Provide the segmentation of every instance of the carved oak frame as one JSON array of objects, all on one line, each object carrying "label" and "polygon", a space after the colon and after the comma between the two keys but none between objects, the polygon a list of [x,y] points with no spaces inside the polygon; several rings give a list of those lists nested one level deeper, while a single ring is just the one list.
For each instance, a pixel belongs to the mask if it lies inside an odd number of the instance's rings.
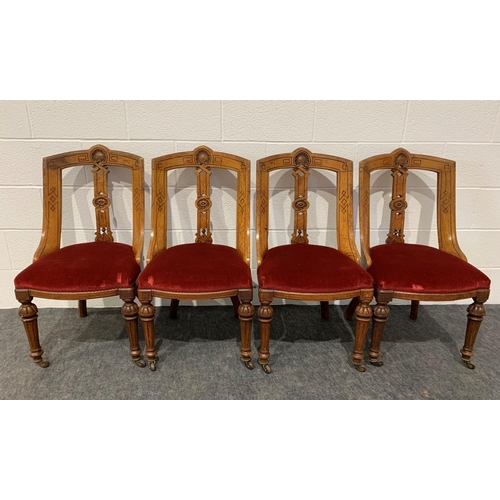
[{"label": "carved oak frame", "polygon": [[[308,177],[311,169],[327,170],[337,174],[336,211],[337,249],[359,265],[360,257],[354,239],[353,216],[353,164],[351,160],[324,154],[313,153],[305,148],[298,148],[291,153],[274,155],[261,159],[257,162],[256,231],[258,267],[260,266],[268,250],[269,208],[269,173],[276,170],[293,169],[295,180],[295,198],[291,205],[294,211],[294,230],[291,241],[292,244],[308,244],[307,230],[308,190]],[[271,372],[268,362],[270,356],[269,351],[270,324],[273,314],[271,303],[274,297],[297,300],[317,301],[321,303],[322,317],[327,320],[329,311],[328,301],[357,297],[359,303],[356,308],[356,337],[352,358],[355,365],[361,371],[365,371],[361,363],[363,356],[363,348],[368,324],[372,316],[372,311],[369,304],[373,296],[373,288],[334,293],[295,293],[279,290],[267,290],[259,288],[260,306],[258,310],[261,338],[261,345],[259,349],[259,361],[266,373]]]},{"label": "carved oak frame", "polygon": [[[393,183],[392,192],[392,199],[390,203],[391,215],[390,229],[386,244],[404,243],[404,230],[406,203],[406,181],[410,170],[423,170],[437,173],[437,226],[439,249],[467,261],[466,257],[460,248],[456,232],[456,165],[454,161],[437,157],[410,153],[401,147],[391,153],[374,156],[361,161],[359,167],[360,236],[362,249],[368,268],[371,264],[370,249],[370,174],[378,170],[392,170]],[[456,293],[434,294],[379,290],[375,286],[375,297],[377,301],[374,311],[371,346],[369,352],[370,360],[373,364],[380,365],[380,344],[384,327],[389,314],[388,303],[394,298],[411,300],[411,319],[417,319],[419,300],[434,301],[450,301],[468,298],[473,298],[474,302],[468,309],[468,323],[465,344],[461,350],[462,358],[468,367],[474,367],[470,360],[473,355],[473,346],[480,324],[486,312],[483,304],[489,298],[490,289],[485,289]],[[356,302],[352,302],[349,308],[353,308]]]},{"label": "carved oak frame", "polygon": [[[197,199],[195,203],[197,211],[197,231],[194,242],[209,244],[213,241],[210,227],[211,197],[210,178],[212,168],[234,171],[237,175],[237,207],[236,250],[246,264],[250,267],[250,161],[238,156],[221,152],[215,152],[207,146],[201,146],[192,151],[169,154],[152,159],[151,218],[151,236],[147,258],[147,264],[167,248],[167,212],[168,206],[167,175],[169,171],[181,168],[195,168],[197,177]],[[250,344],[251,330],[254,308],[251,302],[253,295],[253,289],[237,289],[203,293],[185,293],[152,289],[138,289],[138,297],[142,304],[139,311],[146,341],[146,357],[152,371],[156,368],[156,350],[154,344],[154,321],[155,309],[151,302],[154,297],[171,299],[170,316],[176,317],[179,300],[206,300],[220,298],[231,298],[236,316],[239,317],[242,342],[240,352],[242,361],[250,368],[254,368],[250,357],[252,353]]]},{"label": "carved oak frame", "polygon": [[[136,260],[140,265],[144,238],[144,159],[134,154],[111,150],[102,145],[96,145],[86,150],[73,151],[43,158],[43,221],[41,241],[34,255],[33,261],[60,249],[62,224],[62,171],[67,168],[78,166],[93,165],[94,187],[94,196],[93,203],[96,214],[96,226],[95,241],[113,241],[109,215],[110,199],[108,195],[108,179],[109,167],[125,168],[131,170],[133,199],[132,246]],[[86,300],[114,296],[118,295],[123,300],[122,313],[126,322],[130,343],[130,353],[133,360],[140,366],[145,366],[138,341],[138,306],[134,301],[136,293],[135,286],[131,288],[105,290],[88,292],[52,292],[30,289],[15,289],[16,298],[21,302],[19,313],[24,324],[30,346],[30,356],[39,366],[46,367],[50,363],[42,359],[43,351],[40,347],[37,320],[37,307],[32,302],[33,297],[61,300],[79,300],[79,315],[84,318],[87,314]]]}]

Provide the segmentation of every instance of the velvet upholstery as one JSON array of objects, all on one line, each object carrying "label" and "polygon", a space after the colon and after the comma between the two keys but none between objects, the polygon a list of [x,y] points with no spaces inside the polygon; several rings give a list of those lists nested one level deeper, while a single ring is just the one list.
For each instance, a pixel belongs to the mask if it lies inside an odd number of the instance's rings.
[{"label": "velvet upholstery", "polygon": [[490,280],[486,275],[470,264],[455,256],[432,247],[416,244],[398,243],[380,245],[370,248],[372,264],[367,270],[373,277],[377,286],[381,290],[390,290],[403,292],[445,294],[450,293],[457,293],[490,288]]},{"label": "velvet upholstery", "polygon": [[113,242],[91,242],[67,246],[53,252],[37,260],[17,275],[14,281],[15,289],[28,289],[52,292],[89,292],[132,287],[140,271],[140,267],[137,263],[130,245]]},{"label": "velvet upholstery", "polygon": [[253,287],[250,269],[235,248],[223,245],[204,243],[191,243],[178,245],[168,248],[156,256],[146,267],[138,278],[138,288],[178,293],[202,293],[241,289],[249,289]]},{"label": "velvet upholstery", "polygon": [[373,280],[369,274],[351,259],[336,249],[331,247],[308,244],[288,244],[269,249],[258,269],[258,277],[260,289],[301,293],[330,293],[373,288]]}]

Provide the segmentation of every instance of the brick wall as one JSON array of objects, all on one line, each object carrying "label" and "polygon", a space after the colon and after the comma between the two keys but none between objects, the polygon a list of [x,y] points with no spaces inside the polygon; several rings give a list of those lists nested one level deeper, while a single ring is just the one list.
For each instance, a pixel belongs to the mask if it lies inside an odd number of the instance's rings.
[{"label": "brick wall", "polygon": [[[41,234],[42,158],[48,155],[88,147],[100,143],[112,149],[128,151],[144,157],[146,170],[146,220],[145,253],[149,242],[151,158],[172,152],[190,150],[204,143],[213,149],[246,157],[252,161],[252,204],[255,200],[255,167],[257,159],[303,146],[315,152],[334,154],[354,161],[355,215],[356,236],[359,248],[357,196],[358,164],[361,159],[403,147],[410,151],[444,157],[457,161],[457,225],[459,242],[468,259],[493,279],[490,303],[500,303],[500,200],[500,142],[499,101],[0,101],[0,308],[18,307],[13,291],[13,280],[16,274],[31,262]],[[64,194],[63,245],[92,240],[94,231],[93,197],[90,170],[83,167],[64,172]],[[437,246],[435,199],[436,180],[432,174],[419,174],[409,181],[409,204],[405,232],[407,241]],[[168,186],[173,205],[169,217],[169,244],[193,241],[196,224],[193,202],[196,197],[189,174],[176,173]],[[308,218],[310,243],[335,243],[334,223],[335,214],[327,211],[328,202],[335,197],[335,176],[314,173],[311,177],[311,205],[318,208]],[[271,214],[270,246],[288,242],[294,225],[289,204],[293,196],[293,184],[279,172],[270,178],[275,202]],[[213,172],[212,186],[229,182],[229,189],[214,194],[213,229],[215,242],[234,244],[235,181],[226,173],[219,177]],[[389,175],[376,175],[372,197],[372,244],[384,242],[388,230],[390,186]],[[131,213],[130,185],[125,175],[113,179],[122,183],[113,197],[112,223],[117,241],[129,242]],[[39,306],[74,307],[74,302],[36,299]],[[89,307],[119,305],[117,298],[91,300]],[[252,243],[252,267],[255,275],[256,262],[255,247]],[[252,242],[255,237],[255,219],[252,206]]]}]

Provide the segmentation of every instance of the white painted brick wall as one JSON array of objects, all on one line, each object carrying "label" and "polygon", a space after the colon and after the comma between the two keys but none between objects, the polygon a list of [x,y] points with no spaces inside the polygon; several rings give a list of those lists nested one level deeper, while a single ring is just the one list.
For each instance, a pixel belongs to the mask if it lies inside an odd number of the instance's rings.
[{"label": "white painted brick wall", "polygon": [[[243,156],[252,162],[251,186],[252,214],[251,245],[253,274],[256,279],[255,226],[255,169],[257,160],[268,155],[291,151],[302,146],[314,151],[348,158],[354,161],[354,210],[356,229],[358,224],[358,163],[363,158],[392,151],[401,145],[410,151],[450,158],[457,162],[457,226],[459,242],[468,259],[492,279],[491,303],[500,303],[500,101],[0,101],[0,308],[18,308],[13,291],[13,280],[17,273],[29,264],[40,240],[42,216],[42,158],[52,154],[89,147],[100,142],[110,148],[135,153],[145,158],[146,208],[145,254],[149,243],[151,159],[171,152],[191,150],[203,143],[213,149]],[[65,245],[92,240],[95,231],[90,169],[84,167],[65,170],[64,175],[64,211],[62,240]],[[405,234],[408,242],[437,246],[435,206],[436,179],[434,174],[422,173],[409,177],[409,205]],[[169,244],[192,243],[196,231],[194,176],[184,171],[175,171],[169,175],[169,191],[173,205],[168,215]],[[335,200],[335,176],[316,172],[310,176],[310,202],[318,210],[308,213],[310,243],[336,245],[335,210],[328,211],[328,202]],[[235,176],[213,170],[212,186],[229,185],[221,192],[214,192],[213,233],[215,243],[235,245]],[[269,246],[288,243],[293,227],[290,203],[293,197],[293,179],[279,172],[271,174],[272,203]],[[131,189],[129,172],[121,171],[109,177],[114,187],[111,216],[116,241],[131,242]],[[375,174],[372,195],[372,244],[384,243],[389,225],[390,178],[383,174]],[[40,307],[76,307],[76,302],[36,299]],[[120,306],[119,298],[92,300],[89,307]],[[356,239],[359,248],[359,234],[356,230]]]}]

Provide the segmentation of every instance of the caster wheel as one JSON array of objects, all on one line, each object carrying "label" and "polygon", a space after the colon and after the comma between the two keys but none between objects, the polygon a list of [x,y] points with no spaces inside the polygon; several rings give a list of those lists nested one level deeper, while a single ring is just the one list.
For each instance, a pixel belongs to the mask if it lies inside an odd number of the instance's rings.
[{"label": "caster wheel", "polygon": [[475,370],[475,365],[469,360],[463,360],[465,365],[466,365],[466,367],[473,370],[474,368]]},{"label": "caster wheel", "polygon": [[49,366],[50,364],[50,362],[45,360],[40,360],[36,362],[38,366],[42,367],[40,368],[45,368]]},{"label": "caster wheel", "polygon": [[136,365],[140,367],[144,367],[146,366],[146,362],[141,358],[142,359],[133,360]]},{"label": "caster wheel", "polygon": [[149,369],[152,371],[155,371],[156,369],[156,361],[148,361],[149,365]]},{"label": "caster wheel", "polygon": [[369,359],[370,363],[374,366],[380,367],[384,365],[383,361],[379,360],[380,359],[373,360]]},{"label": "caster wheel", "polygon": [[252,370],[254,369],[254,365],[251,359],[247,360],[242,360],[242,361],[246,367],[250,370]]},{"label": "caster wheel", "polygon": [[360,364],[355,364],[357,365],[354,365],[356,370],[360,372],[364,372],[366,371],[366,367],[365,366]]},{"label": "caster wheel", "polygon": [[261,366],[263,370],[266,374],[270,374],[272,371],[272,370],[269,364],[265,363],[267,364],[261,364]]}]

